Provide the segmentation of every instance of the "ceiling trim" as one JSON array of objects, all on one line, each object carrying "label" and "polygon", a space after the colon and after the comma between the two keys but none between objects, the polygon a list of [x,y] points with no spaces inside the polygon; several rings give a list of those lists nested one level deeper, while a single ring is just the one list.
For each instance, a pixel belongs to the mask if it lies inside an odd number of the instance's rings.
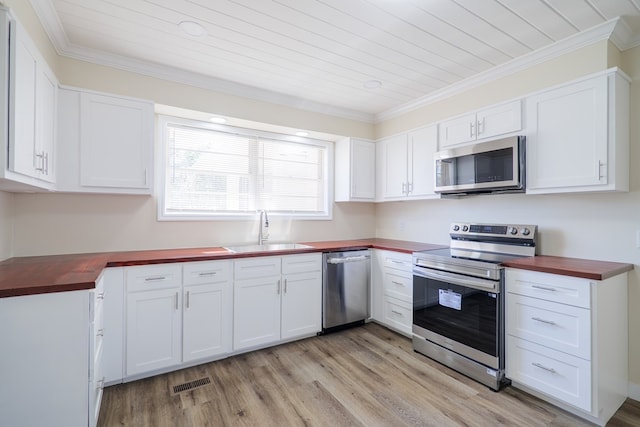
[{"label": "ceiling trim", "polygon": [[[615,18],[597,26],[542,48],[498,66],[470,77],[459,82],[400,106],[378,113],[375,117],[375,122],[377,123],[397,117],[423,107],[513,74],[602,40],[609,39],[619,23],[623,21],[619,18]],[[615,46],[628,45],[622,41],[630,35],[631,31],[626,34],[622,31],[617,36],[618,42]],[[623,28],[628,26],[623,23]]]}]

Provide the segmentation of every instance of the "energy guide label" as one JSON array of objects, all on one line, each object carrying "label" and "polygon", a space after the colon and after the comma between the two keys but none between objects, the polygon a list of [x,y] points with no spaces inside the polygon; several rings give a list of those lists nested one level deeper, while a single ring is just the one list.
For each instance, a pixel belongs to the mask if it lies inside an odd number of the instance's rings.
[{"label": "energy guide label", "polygon": [[446,307],[458,310],[461,310],[462,294],[452,291],[448,289],[439,289],[439,304]]}]

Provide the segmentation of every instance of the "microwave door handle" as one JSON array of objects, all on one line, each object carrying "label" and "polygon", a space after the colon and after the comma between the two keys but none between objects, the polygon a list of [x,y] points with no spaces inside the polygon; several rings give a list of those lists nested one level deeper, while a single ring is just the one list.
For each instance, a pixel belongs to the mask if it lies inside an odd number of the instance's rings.
[{"label": "microwave door handle", "polygon": [[497,292],[497,286],[496,282],[482,279],[475,279],[449,273],[428,271],[418,267],[414,267],[413,274],[422,277],[428,278],[461,286],[469,287],[480,290],[492,292]]}]

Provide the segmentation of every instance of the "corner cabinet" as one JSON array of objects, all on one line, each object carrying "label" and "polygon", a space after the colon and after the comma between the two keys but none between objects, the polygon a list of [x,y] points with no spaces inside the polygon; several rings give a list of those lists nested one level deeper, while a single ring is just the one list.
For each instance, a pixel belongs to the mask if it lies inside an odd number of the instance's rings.
[{"label": "corner cabinet", "polygon": [[0,169],[0,189],[15,191],[51,190],[56,180],[55,168],[56,148],[57,95],[58,83],[55,76],[22,25],[5,9],[0,9],[0,63],[0,79],[2,83],[2,100],[0,126],[3,136],[2,151],[0,155],[3,165]]},{"label": "corner cabinet", "polygon": [[628,392],[628,358],[627,273],[621,274],[601,281],[506,268],[506,374],[516,387],[520,388],[600,425],[605,425],[626,399]]},{"label": "corner cabinet", "polygon": [[60,145],[58,160],[59,179],[58,179],[57,191],[122,194],[151,194],[153,174],[154,107],[153,102],[72,88],[64,87],[59,90],[59,123],[58,138]]},{"label": "corner cabinet", "polygon": [[629,79],[616,70],[605,73],[531,96],[526,99],[527,147],[527,194],[598,191],[629,191]]},{"label": "corner cabinet", "polygon": [[434,192],[434,165],[433,156],[437,149],[437,137],[438,133],[437,126],[433,125],[384,139],[377,143],[377,149],[378,201],[383,201],[433,198],[438,197]]},{"label": "corner cabinet", "polygon": [[375,199],[375,143],[371,141],[354,138],[344,138],[336,142],[335,151],[335,192],[334,197],[336,202],[355,201],[373,202]]}]

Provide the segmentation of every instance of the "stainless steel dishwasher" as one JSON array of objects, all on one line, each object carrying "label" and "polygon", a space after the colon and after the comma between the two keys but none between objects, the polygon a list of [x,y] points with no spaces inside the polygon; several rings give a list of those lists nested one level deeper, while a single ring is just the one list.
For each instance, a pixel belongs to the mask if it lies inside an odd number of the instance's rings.
[{"label": "stainless steel dishwasher", "polygon": [[370,257],[369,250],[355,250],[353,251],[331,252],[323,253],[323,313],[322,332],[325,333],[364,323],[369,315],[369,309]]}]

